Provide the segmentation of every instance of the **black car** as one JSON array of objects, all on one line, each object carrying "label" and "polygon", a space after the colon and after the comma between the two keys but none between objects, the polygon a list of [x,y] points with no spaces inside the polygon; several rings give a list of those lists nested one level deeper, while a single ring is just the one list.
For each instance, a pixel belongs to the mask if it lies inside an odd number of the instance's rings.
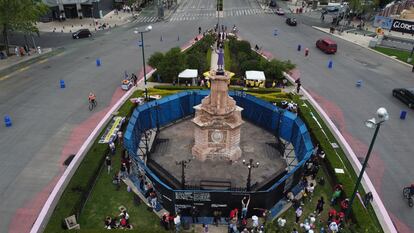
[{"label": "black car", "polygon": [[287,24],[291,26],[296,26],[297,24],[297,22],[295,18],[287,18],[286,21]]},{"label": "black car", "polygon": [[414,88],[395,88],[397,89],[393,89],[392,93],[394,97],[398,98],[400,100],[406,104],[407,104],[409,108],[414,108]]},{"label": "black car", "polygon": [[81,29],[77,31],[72,34],[73,39],[85,38],[90,37],[92,36],[91,31],[90,33],[89,29]]}]

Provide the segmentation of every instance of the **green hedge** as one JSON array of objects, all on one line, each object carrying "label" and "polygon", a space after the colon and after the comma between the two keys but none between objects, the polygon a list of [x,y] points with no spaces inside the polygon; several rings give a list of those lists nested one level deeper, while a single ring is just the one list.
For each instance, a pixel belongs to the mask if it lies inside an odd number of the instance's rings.
[{"label": "green hedge", "polygon": [[203,87],[198,86],[194,86],[176,85],[177,86],[171,85],[156,85],[152,88],[162,90],[193,90],[204,89],[208,89]]}]

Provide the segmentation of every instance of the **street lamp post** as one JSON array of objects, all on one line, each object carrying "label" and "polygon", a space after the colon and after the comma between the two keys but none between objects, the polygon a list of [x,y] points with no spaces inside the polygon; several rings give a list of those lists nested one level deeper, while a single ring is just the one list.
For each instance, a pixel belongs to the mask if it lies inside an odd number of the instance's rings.
[{"label": "street lamp post", "polygon": [[349,207],[346,212],[346,218],[348,218],[349,214],[350,214],[352,205],[355,198],[365,170],[372,150],[381,125],[383,123],[389,119],[389,116],[386,109],[382,107],[377,110],[377,114],[378,122],[377,122],[376,118],[374,118],[370,119],[365,122],[365,125],[370,128],[374,128],[375,126],[375,131],[368,150],[362,167],[359,175],[353,192],[349,202]]},{"label": "street lamp post", "polygon": [[150,25],[146,27],[145,30],[141,31],[135,30],[134,33],[136,34],[140,33],[141,37],[141,41],[140,46],[142,49],[142,55],[143,65],[144,77],[144,81],[145,99],[147,102],[148,98],[147,84],[146,73],[145,57],[144,46],[144,39],[143,34],[152,30],[152,26]]},{"label": "street lamp post", "polygon": [[176,161],[176,165],[180,165],[181,167],[181,187],[184,191],[185,187],[185,169],[187,165],[191,160],[192,159],[187,159],[189,160]]},{"label": "street lamp post", "polygon": [[246,187],[247,191],[250,191],[251,187],[251,170],[252,168],[256,168],[259,167],[259,162],[253,163],[253,159],[249,159],[249,160],[248,164],[245,159],[242,160],[243,164],[243,165],[247,166],[248,170],[247,184]]}]

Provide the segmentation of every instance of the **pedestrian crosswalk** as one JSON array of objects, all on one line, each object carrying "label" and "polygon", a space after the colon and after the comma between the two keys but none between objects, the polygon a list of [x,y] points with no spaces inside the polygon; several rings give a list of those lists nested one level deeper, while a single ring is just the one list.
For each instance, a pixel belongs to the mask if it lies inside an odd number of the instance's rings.
[{"label": "pedestrian crosswalk", "polygon": [[135,22],[144,22],[149,23],[158,21],[158,17],[156,16],[138,16],[132,21]]},{"label": "pedestrian crosswalk", "polygon": [[[168,21],[172,22],[175,21],[192,21],[201,19],[216,18],[219,14],[214,10],[206,10],[202,11],[195,12],[183,11],[178,11],[173,14],[169,17]],[[241,16],[246,15],[269,14],[274,14],[273,9],[249,8],[240,8],[236,9],[227,9],[223,11],[223,17]],[[158,21],[158,17],[154,16],[137,16],[132,22],[142,22],[149,23]]]}]

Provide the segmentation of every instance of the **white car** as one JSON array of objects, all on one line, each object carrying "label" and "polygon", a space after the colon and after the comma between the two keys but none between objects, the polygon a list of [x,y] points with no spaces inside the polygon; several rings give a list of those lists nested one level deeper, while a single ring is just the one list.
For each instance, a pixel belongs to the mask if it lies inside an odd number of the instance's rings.
[{"label": "white car", "polygon": [[281,8],[277,8],[279,9],[276,9],[275,13],[278,15],[285,15],[285,13]]}]

